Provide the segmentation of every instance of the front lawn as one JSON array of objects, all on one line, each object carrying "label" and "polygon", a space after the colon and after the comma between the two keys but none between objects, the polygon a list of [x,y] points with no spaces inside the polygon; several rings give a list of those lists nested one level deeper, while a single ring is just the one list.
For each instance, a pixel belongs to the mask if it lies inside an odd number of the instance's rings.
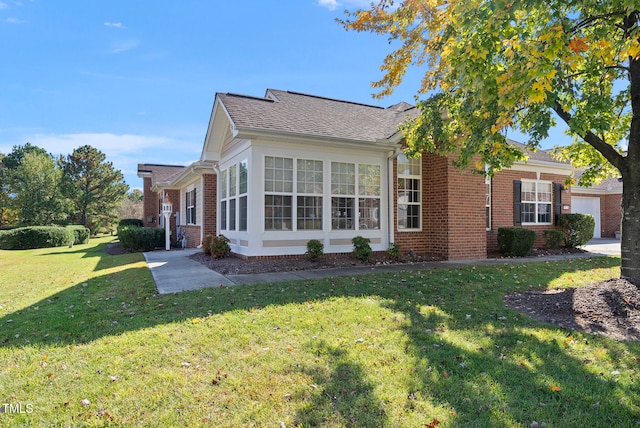
[{"label": "front lawn", "polygon": [[458,269],[444,269],[211,289],[158,296],[142,254],[108,255],[103,252],[110,238],[99,238],[79,247],[0,252],[0,407],[0,426],[288,426],[525,427],[536,426],[588,427],[635,426],[640,420],[639,343],[623,343],[540,324],[504,306],[501,296],[516,290],[578,286],[619,275],[619,258],[592,258],[559,262],[515,264]]}]

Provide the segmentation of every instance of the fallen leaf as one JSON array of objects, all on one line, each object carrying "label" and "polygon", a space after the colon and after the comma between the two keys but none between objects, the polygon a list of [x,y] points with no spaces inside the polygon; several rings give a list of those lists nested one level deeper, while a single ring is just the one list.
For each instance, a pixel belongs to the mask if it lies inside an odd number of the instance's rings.
[{"label": "fallen leaf", "polygon": [[80,404],[83,406],[88,406],[90,405],[90,401],[87,399],[83,399]]},{"label": "fallen leaf", "polygon": [[558,392],[562,390],[563,389],[555,385],[551,385],[550,388],[553,392]]}]

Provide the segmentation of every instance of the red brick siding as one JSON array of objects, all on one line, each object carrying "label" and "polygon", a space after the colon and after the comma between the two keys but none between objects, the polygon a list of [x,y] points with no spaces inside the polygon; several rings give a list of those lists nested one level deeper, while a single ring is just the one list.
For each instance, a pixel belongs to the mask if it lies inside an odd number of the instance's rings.
[{"label": "red brick siding", "polygon": [[182,225],[181,227],[187,239],[187,248],[195,248],[201,245],[201,227],[196,225]]},{"label": "red brick siding", "polygon": [[[158,194],[151,191],[151,177],[144,177],[143,180],[143,225],[146,227],[157,227],[159,224],[158,216],[159,210],[159,201]],[[151,216],[153,221],[150,222],[148,221]]]},{"label": "red brick siding", "polygon": [[217,175],[213,174],[203,174],[203,217],[203,235],[206,236],[210,234],[215,236],[217,232],[216,215],[217,217]]},{"label": "red brick siding", "polygon": [[611,238],[615,237],[615,232],[621,230],[621,210],[622,194],[610,194],[606,195],[600,194],[596,194],[580,193],[575,196],[596,197],[600,198],[600,206],[601,238],[609,237]]},{"label": "red brick siding", "polygon": [[[491,203],[491,230],[487,232],[487,243],[488,251],[492,252],[497,250],[497,233],[499,228],[504,227],[514,227],[514,220],[513,215],[514,207],[513,182],[525,179],[537,180],[537,176],[535,172],[530,172],[511,170],[502,170],[493,177],[491,189],[492,194]],[[544,246],[543,230],[556,229],[557,227],[553,225],[527,226],[523,226],[529,229],[537,231],[538,237],[534,245],[538,247]],[[566,177],[564,175],[550,174],[540,174],[540,180],[545,181],[550,181],[556,183],[564,183]],[[562,205],[570,205],[571,201],[571,194],[570,189],[562,192]],[[563,209],[563,213],[569,213],[571,209],[567,210]]]}]

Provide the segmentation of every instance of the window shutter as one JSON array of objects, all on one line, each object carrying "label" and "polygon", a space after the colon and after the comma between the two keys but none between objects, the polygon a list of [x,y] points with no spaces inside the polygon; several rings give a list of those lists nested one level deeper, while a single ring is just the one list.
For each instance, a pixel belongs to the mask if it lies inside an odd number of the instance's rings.
[{"label": "window shutter", "polygon": [[513,183],[514,193],[513,197],[514,201],[514,226],[522,226],[522,219],[521,210],[522,206],[521,201],[521,181],[514,181]]},{"label": "window shutter", "polygon": [[192,200],[193,206],[193,215],[192,213],[193,219],[193,224],[196,224],[196,219],[197,217],[196,212],[197,207],[196,206],[197,201],[196,194],[196,190],[194,187],[193,192],[193,202]]},{"label": "window shutter", "polygon": [[559,183],[554,183],[554,224],[557,225],[559,224],[559,218],[562,211],[562,197],[563,185]]}]

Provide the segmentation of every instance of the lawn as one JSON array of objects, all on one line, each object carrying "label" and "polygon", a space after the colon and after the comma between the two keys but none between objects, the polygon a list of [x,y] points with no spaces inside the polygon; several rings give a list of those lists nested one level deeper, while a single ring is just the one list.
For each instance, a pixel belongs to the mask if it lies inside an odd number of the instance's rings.
[{"label": "lawn", "polygon": [[255,426],[524,427],[537,426],[588,427],[636,426],[640,420],[640,345],[542,325],[505,307],[501,299],[505,293],[532,288],[572,287],[619,275],[619,258],[599,257],[558,262],[511,264],[460,269],[442,269],[211,289],[158,296],[142,254],[108,255],[103,252],[110,238],[98,238],[85,245],[66,248],[0,252],[0,407],[0,426]]}]

